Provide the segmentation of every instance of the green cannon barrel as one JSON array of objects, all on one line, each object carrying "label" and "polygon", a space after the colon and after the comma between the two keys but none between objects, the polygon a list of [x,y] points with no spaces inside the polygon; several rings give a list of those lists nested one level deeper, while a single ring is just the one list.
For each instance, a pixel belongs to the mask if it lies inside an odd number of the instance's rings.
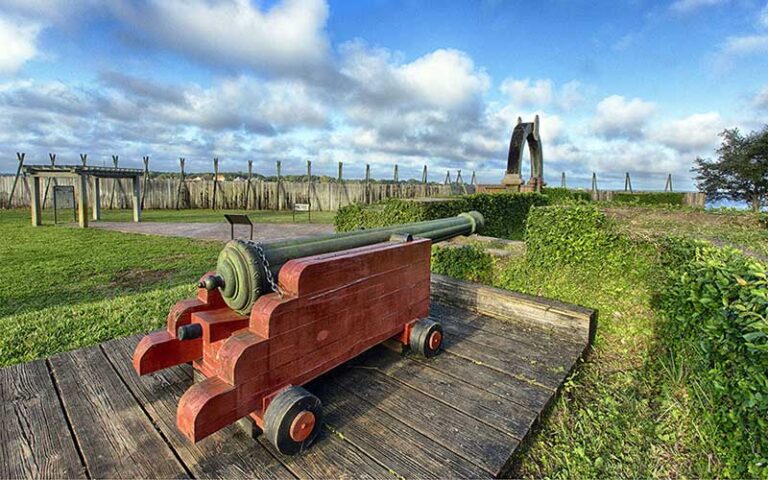
[{"label": "green cannon barrel", "polygon": [[410,234],[417,237],[428,238],[435,242],[439,242],[461,235],[467,235],[481,231],[484,225],[484,219],[479,212],[473,211],[449,218],[373,229],[271,242],[261,245],[251,241],[233,240],[227,243],[218,258],[215,276],[206,278],[201,285],[208,289],[219,288],[225,301],[229,307],[241,314],[248,314],[256,301],[260,296],[273,290],[268,280],[266,264],[275,283],[277,283],[281,267],[289,260],[309,256],[345,250],[388,241],[393,234]]}]

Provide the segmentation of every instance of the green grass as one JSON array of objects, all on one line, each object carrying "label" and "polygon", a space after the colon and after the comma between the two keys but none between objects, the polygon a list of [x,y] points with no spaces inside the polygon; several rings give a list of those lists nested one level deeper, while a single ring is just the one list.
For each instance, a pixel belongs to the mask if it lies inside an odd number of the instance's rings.
[{"label": "green grass", "polygon": [[755,256],[765,259],[768,255],[768,229],[761,227],[757,215],[746,211],[708,211],[679,207],[664,208],[658,207],[608,207],[603,210],[620,225],[632,233],[654,235],[675,235],[707,240],[721,246],[728,245]]},{"label": "green grass", "polygon": [[[246,213],[254,223],[294,223],[294,218],[291,211],[253,211],[231,210],[212,210],[201,209],[197,210],[143,210],[142,215],[142,221],[149,222],[170,222],[209,223],[226,222],[223,215],[227,213]],[[127,222],[132,221],[132,210],[114,210],[102,209],[102,221]],[[335,212],[329,211],[316,212],[312,211],[311,223],[332,224]],[[42,216],[44,223],[53,223],[53,210],[44,210]],[[297,212],[295,216],[295,223],[308,223],[306,212]],[[59,217],[61,221],[72,222],[74,217],[71,212],[61,213]],[[29,210],[13,210],[29,219]]]},{"label": "green grass", "polygon": [[[36,228],[31,227],[28,209],[0,210],[0,329],[0,366],[33,360],[56,353],[99,343],[112,338],[161,328],[173,303],[194,294],[194,281],[214,267],[221,243],[167,237],[127,234],[98,229],[82,229],[53,224],[53,213],[49,209],[43,212],[44,226]],[[143,221],[170,222],[223,222],[223,211],[201,210],[146,210]],[[292,222],[291,212],[255,211],[247,213],[254,222],[283,223]],[[130,221],[132,213],[127,210],[103,210],[103,221]],[[332,222],[332,212],[312,212],[312,222]],[[306,222],[306,214],[297,215],[297,222]]]},{"label": "green grass", "polygon": [[0,211],[0,329],[0,365],[10,365],[101,342],[115,337],[160,328],[171,306],[177,301],[193,294],[195,280],[214,266],[221,244],[217,242],[196,241],[179,238],[132,235],[97,229],[82,229],[59,226],[30,227],[27,211]]}]

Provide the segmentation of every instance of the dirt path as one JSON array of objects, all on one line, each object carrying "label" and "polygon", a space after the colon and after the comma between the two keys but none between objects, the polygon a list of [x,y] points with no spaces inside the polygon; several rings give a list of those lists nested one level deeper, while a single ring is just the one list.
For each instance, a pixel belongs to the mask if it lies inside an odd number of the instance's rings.
[{"label": "dirt path", "polygon": [[[226,223],[167,223],[149,222],[141,223],[119,222],[94,222],[89,226],[128,233],[135,233],[182,237],[210,240],[226,241],[230,239],[230,226]],[[334,233],[334,226],[326,224],[292,224],[262,223],[253,225],[253,240],[273,240],[305,236]],[[235,226],[235,238],[249,238],[249,226]]]}]

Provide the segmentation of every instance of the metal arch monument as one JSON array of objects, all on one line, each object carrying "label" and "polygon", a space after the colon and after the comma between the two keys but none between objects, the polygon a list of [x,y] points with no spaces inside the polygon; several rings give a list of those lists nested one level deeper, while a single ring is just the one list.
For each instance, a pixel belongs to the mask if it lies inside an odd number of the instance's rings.
[{"label": "metal arch monument", "polygon": [[[542,144],[539,131],[539,116],[536,115],[533,122],[523,122],[518,116],[517,124],[513,131],[509,148],[506,173],[502,180],[502,184],[513,190],[540,191],[543,184],[543,157]],[[525,144],[528,146],[531,162],[531,175],[527,184],[523,182],[520,174]]]},{"label": "metal arch monument", "polygon": [[[523,122],[519,116],[511,137],[505,174],[499,185],[478,185],[478,191],[491,193],[502,192],[539,192],[544,185],[543,176],[543,155],[542,140],[539,132],[540,120],[537,114],[532,122]],[[529,151],[531,163],[531,174],[528,182],[523,181],[521,174],[521,168],[526,145]]]}]

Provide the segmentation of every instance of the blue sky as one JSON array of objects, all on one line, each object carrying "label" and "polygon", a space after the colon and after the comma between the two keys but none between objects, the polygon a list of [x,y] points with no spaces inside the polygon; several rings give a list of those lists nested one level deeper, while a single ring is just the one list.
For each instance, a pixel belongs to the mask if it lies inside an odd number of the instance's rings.
[{"label": "blue sky", "polygon": [[418,177],[425,163],[435,179],[461,168],[466,179],[475,169],[481,182],[497,183],[503,174],[509,137],[517,117],[541,116],[546,180],[559,185],[560,172],[566,171],[570,186],[588,186],[592,171],[597,171],[600,187],[622,187],[625,170],[631,172],[635,188],[662,189],[667,173],[673,174],[677,188],[692,188],[690,169],[696,155],[712,156],[722,128],[756,129],[768,122],[768,6],[764,0],[729,0],[605,1],[556,0],[531,3],[499,0],[439,2],[417,1],[213,0],[0,0],[0,105],[0,171],[14,171],[16,150],[26,151],[30,162],[45,163],[48,151],[57,153],[60,163],[75,163],[81,151],[99,165],[119,153],[122,166],[140,166],[142,155],[151,155],[153,170],[176,170],[178,156],[185,156],[191,171],[211,170],[211,157],[219,156],[223,170],[244,170],[249,158],[257,172],[271,174],[278,159],[287,173],[299,173],[310,159],[315,173],[334,174],[338,160],[344,162],[347,176],[361,176],[367,162],[377,177],[390,177],[397,162],[401,177]]}]

